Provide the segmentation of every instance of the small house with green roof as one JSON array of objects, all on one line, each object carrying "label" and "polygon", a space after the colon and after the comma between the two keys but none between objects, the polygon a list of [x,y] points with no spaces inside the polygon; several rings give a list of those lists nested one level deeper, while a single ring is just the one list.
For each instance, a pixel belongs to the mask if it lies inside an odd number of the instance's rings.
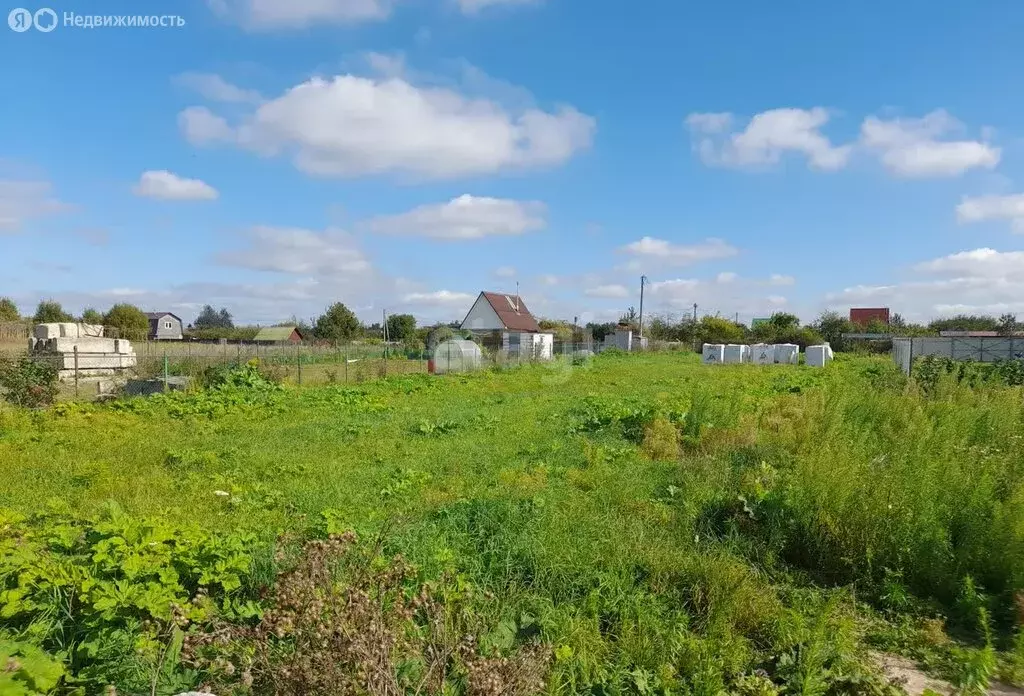
[{"label": "small house with green roof", "polygon": [[261,328],[254,338],[255,343],[270,344],[299,343],[303,341],[303,337],[297,326],[277,326]]}]

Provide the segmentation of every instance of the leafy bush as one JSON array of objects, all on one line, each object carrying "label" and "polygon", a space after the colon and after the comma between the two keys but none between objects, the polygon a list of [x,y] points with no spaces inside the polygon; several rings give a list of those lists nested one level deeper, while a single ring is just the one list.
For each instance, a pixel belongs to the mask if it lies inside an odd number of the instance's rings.
[{"label": "leafy bush", "polygon": [[7,696],[44,696],[57,686],[64,674],[64,669],[62,664],[38,648],[29,644],[7,640],[0,638],[0,694]]},{"label": "leafy bush", "polygon": [[16,405],[31,408],[37,408],[51,405],[57,394],[58,369],[54,363],[46,359],[24,355],[16,360],[0,357],[0,387],[6,400]]},{"label": "leafy bush", "polygon": [[117,336],[134,340],[144,340],[150,333],[150,323],[146,314],[139,308],[130,304],[122,303],[114,305],[104,316],[102,324],[117,330]]},{"label": "leafy bush", "polygon": [[1024,360],[1006,360],[989,363],[979,363],[938,356],[925,356],[915,360],[911,374],[927,393],[934,391],[944,377],[956,383],[974,387],[984,383],[992,383],[1010,386],[1024,386]]},{"label": "leafy bush", "polygon": [[[96,518],[79,517],[67,511],[54,510],[25,518],[0,510],[0,613],[7,629],[23,636],[37,648],[65,658],[69,672],[64,684],[83,687],[89,693],[100,693],[112,681],[129,694],[146,689],[162,670],[165,648],[183,622],[206,622],[218,616],[239,620],[257,616],[260,609],[242,590],[252,564],[250,549],[254,539],[244,534],[217,535],[194,528],[174,527],[160,521],[130,518],[113,505]],[[35,683],[60,677],[60,671],[46,664],[41,654],[22,652],[24,665],[32,664]],[[0,643],[0,650],[9,649],[9,644]]]},{"label": "leafy bush", "polygon": [[0,297],[0,322],[17,322],[21,320],[20,314],[17,306],[9,297]]},{"label": "leafy bush", "polygon": [[36,323],[69,322],[73,321],[73,317],[65,311],[60,303],[52,300],[44,300],[39,303],[35,314],[32,320]]}]

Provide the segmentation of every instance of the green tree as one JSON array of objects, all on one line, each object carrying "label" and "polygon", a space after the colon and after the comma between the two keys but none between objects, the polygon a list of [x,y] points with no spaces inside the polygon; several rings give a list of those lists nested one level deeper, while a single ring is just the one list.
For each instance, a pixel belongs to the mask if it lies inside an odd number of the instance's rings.
[{"label": "green tree", "polygon": [[890,326],[886,324],[877,318],[872,318],[864,327],[864,332],[867,333],[886,334],[890,333]]},{"label": "green tree", "polygon": [[86,308],[83,312],[81,319],[83,323],[98,325],[103,324],[103,315],[94,308]]},{"label": "green tree", "polygon": [[316,338],[329,341],[340,342],[350,341],[360,333],[361,327],[358,318],[340,301],[329,306],[321,316],[317,318],[314,328],[314,334]]},{"label": "green tree", "polygon": [[220,310],[214,309],[211,305],[207,304],[203,308],[193,323],[193,328],[198,330],[219,329],[233,329],[234,325],[231,315],[225,307]]},{"label": "green tree", "polygon": [[617,325],[614,323],[601,323],[601,324],[591,322],[587,323],[585,328],[590,332],[593,340],[598,343],[602,342],[606,336],[614,333]]},{"label": "green tree", "polygon": [[746,331],[745,327],[725,318],[714,316],[704,316],[698,323],[695,329],[695,336],[700,343],[710,343],[714,344],[727,343],[740,343],[746,339]]},{"label": "green tree", "polygon": [[639,333],[639,315],[635,307],[631,306],[627,308],[625,313],[620,316],[619,324],[627,326],[635,333]]},{"label": "green tree", "polygon": [[856,331],[856,326],[837,312],[827,311],[821,314],[816,321],[809,326],[836,350],[844,350],[845,346],[842,337],[842,333],[850,333]]},{"label": "green tree", "polygon": [[555,341],[564,342],[573,342],[574,330],[573,325],[569,322],[561,320],[546,319],[542,319],[538,321],[539,328],[544,332],[552,333]]},{"label": "green tree", "polygon": [[44,300],[39,303],[33,320],[36,323],[73,322],[73,317],[65,311],[60,303],[52,300]]},{"label": "green tree", "polygon": [[999,321],[999,330],[1002,335],[1011,335],[1017,330],[1018,326],[1016,315],[1009,313],[1007,313],[1000,316]]},{"label": "green tree", "polygon": [[102,322],[105,326],[115,328],[119,337],[135,340],[145,339],[149,335],[150,327],[149,320],[144,312],[136,306],[124,303],[114,305],[104,316]]},{"label": "green tree", "polygon": [[15,303],[9,297],[0,297],[0,322],[15,322],[20,320],[20,313]]},{"label": "green tree", "polygon": [[771,315],[768,323],[777,331],[791,331],[800,327],[799,317],[790,313],[777,312]]},{"label": "green tree", "polygon": [[949,318],[934,320],[929,324],[929,328],[935,331],[997,331],[1001,328],[999,321],[993,317],[982,315],[959,315]]},{"label": "green tree", "polygon": [[394,314],[387,317],[387,332],[389,341],[401,342],[405,342],[415,338],[416,328],[416,321],[414,316],[409,314]]},{"label": "green tree", "polygon": [[439,325],[432,329],[427,336],[425,343],[429,351],[434,350],[438,344],[455,336],[455,332],[449,325]]}]

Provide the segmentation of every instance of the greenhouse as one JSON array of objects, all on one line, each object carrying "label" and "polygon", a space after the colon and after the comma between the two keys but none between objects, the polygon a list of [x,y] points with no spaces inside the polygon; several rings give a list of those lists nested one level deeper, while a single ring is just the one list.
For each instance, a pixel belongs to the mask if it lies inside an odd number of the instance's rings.
[{"label": "greenhouse", "polygon": [[428,371],[434,374],[442,374],[474,371],[481,369],[483,362],[483,357],[480,347],[473,341],[461,339],[451,339],[440,342],[434,350],[432,358],[428,361]]}]

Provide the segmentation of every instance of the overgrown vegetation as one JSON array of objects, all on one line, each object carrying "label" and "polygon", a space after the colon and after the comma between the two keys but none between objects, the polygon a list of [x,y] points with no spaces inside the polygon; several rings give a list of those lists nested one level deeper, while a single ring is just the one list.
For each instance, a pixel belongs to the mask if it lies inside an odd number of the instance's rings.
[{"label": "overgrown vegetation", "polygon": [[0,648],[19,668],[1,675],[24,693],[100,693],[110,683],[121,693],[174,693],[207,685],[218,693],[507,694],[893,694],[868,651],[902,653],[974,694],[996,679],[1024,679],[1024,393],[1006,365],[976,379],[923,364],[909,381],[886,360],[841,358],[826,370],[700,365],[695,355],[603,355],[560,372],[556,388],[548,365],[446,378],[410,375],[354,387],[287,388],[270,381],[255,364],[210,375],[204,391],[98,405],[65,404],[47,412],[0,409]]},{"label": "overgrown vegetation", "polygon": [[54,363],[48,360],[27,355],[23,355],[17,358],[0,357],[0,398],[18,406],[29,408],[36,408],[51,405],[57,394],[58,369]]}]

